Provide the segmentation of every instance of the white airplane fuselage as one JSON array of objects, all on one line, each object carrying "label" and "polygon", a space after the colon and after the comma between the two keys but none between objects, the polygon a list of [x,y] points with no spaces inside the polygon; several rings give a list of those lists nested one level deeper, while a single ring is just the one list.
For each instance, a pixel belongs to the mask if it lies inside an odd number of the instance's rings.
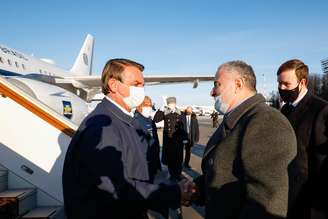
[{"label": "white airplane fuselage", "polygon": [[16,50],[10,48],[6,46],[0,45],[0,76],[4,76],[17,86],[22,89],[30,95],[41,101],[53,109],[60,114],[61,114],[72,120],[74,123],[79,124],[85,116],[89,113],[88,104],[82,99],[73,93],[56,85],[52,81],[56,78],[60,78],[74,76],[71,72],[55,66],[55,63],[47,59],[38,59],[32,56],[29,56]]}]

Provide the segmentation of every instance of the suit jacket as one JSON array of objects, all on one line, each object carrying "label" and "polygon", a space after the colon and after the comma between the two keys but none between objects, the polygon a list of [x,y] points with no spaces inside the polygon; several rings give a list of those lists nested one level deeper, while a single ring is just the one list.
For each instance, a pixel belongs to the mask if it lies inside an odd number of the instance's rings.
[{"label": "suit jacket", "polygon": [[205,149],[202,161],[202,175],[194,180],[200,190],[201,196],[205,204],[205,218],[210,219],[214,218],[227,219],[248,219],[285,218],[287,213],[289,176],[288,171],[289,164],[296,155],[296,140],[294,132],[287,119],[278,111],[266,105],[264,97],[260,94],[256,94],[245,101],[226,116],[221,124],[209,140]]},{"label": "suit jacket", "polygon": [[297,178],[295,190],[292,198],[293,202],[291,208],[291,218],[309,218],[310,207],[318,208],[318,210],[326,208],[321,204],[328,203],[328,199],[322,195],[322,190],[324,190],[321,185],[322,178],[324,175],[328,175],[327,173],[322,172],[322,164],[328,153],[328,103],[324,100],[308,92],[287,117],[295,131],[297,139],[297,148],[298,152],[295,160],[295,164],[300,171]]},{"label": "suit jacket", "polygon": [[187,131],[187,114],[185,113],[183,113],[182,121],[183,121],[185,131],[186,131],[188,135],[189,145],[192,146],[199,141],[199,127],[197,117],[195,113],[193,113],[190,115],[190,119],[189,134]]},{"label": "suit jacket", "polygon": [[63,173],[63,185],[65,209],[68,218],[88,219],[93,218],[147,218],[146,213],[148,208],[156,209],[168,207],[177,208],[180,204],[180,191],[177,185],[169,186],[152,184],[148,182],[149,178],[149,174],[146,157],[148,145],[143,131],[137,128],[137,121],[125,114],[116,106],[104,97],[102,102],[98,104],[95,110],[86,117],[73,137],[68,149],[65,159]]}]

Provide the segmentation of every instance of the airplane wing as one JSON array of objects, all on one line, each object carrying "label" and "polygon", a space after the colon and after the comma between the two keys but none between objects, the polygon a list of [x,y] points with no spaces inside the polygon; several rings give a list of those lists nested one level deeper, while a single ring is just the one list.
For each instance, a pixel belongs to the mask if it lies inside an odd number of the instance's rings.
[{"label": "airplane wing", "polygon": [[[199,82],[204,81],[212,81],[214,80],[214,76],[206,75],[171,75],[167,74],[169,75],[144,75],[144,77],[146,85],[153,85],[173,83],[189,83],[187,82],[193,83],[193,87],[195,88],[197,87]],[[70,84],[76,88],[87,88],[85,89],[100,88],[101,86],[101,76],[99,75],[91,75],[87,76],[77,76],[60,78],[56,78],[55,81],[56,84]]]},{"label": "airplane wing", "polygon": [[[52,78],[52,83],[63,88],[76,94],[88,102],[90,102],[96,94],[101,92],[101,75],[88,75],[86,76],[74,76],[61,78],[55,77],[57,78]],[[214,76],[198,75],[189,76],[185,75],[144,75],[146,85],[155,85],[173,83],[189,83],[187,82],[193,83],[193,88],[197,87],[199,82],[204,81],[214,81]]]}]

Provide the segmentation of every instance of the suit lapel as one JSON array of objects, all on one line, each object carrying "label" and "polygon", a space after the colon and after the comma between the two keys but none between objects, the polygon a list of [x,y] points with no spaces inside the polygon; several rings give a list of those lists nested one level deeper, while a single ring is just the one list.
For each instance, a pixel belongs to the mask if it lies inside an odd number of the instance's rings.
[{"label": "suit lapel", "polygon": [[311,104],[312,94],[308,91],[306,95],[303,98],[298,104],[295,108],[293,112],[290,113],[287,117],[291,123],[292,124],[296,126],[294,127],[297,127],[297,123],[302,121],[304,120],[300,119],[304,117],[304,112],[307,111],[309,105]]}]

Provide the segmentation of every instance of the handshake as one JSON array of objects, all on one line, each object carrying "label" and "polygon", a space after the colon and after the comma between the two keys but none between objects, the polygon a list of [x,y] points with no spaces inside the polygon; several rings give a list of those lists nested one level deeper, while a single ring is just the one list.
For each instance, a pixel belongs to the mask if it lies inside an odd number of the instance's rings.
[{"label": "handshake", "polygon": [[195,201],[199,198],[200,195],[198,190],[196,184],[191,181],[187,179],[182,179],[178,184],[180,188],[181,194],[181,204],[185,206],[189,206]]}]

